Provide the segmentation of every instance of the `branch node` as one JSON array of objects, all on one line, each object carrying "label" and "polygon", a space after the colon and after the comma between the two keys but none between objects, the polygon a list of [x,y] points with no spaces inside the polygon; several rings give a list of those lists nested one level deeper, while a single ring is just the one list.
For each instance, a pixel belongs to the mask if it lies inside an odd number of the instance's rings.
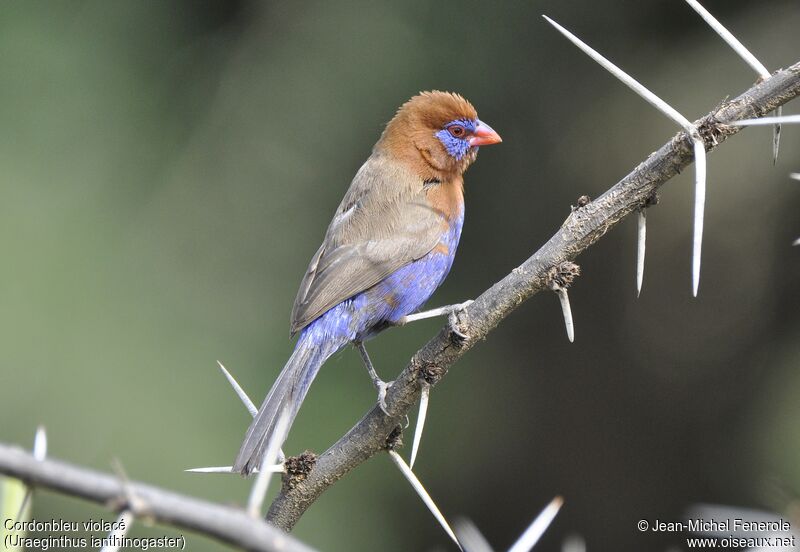
[{"label": "branch node", "polygon": [[577,200],[577,205],[571,207],[571,211],[573,212],[588,205],[591,201],[590,196],[586,195],[581,195]]},{"label": "branch node", "polygon": [[136,517],[151,521],[155,519],[146,502],[135,493],[128,476],[121,462],[117,457],[112,460],[112,468],[118,478],[122,488],[123,494],[108,501],[107,505],[111,510],[121,513],[124,511],[128,511]]},{"label": "branch node", "polygon": [[417,373],[417,379],[421,380],[430,385],[434,385],[445,375],[445,371],[441,366],[434,364],[426,363],[420,367]]},{"label": "branch node", "polygon": [[576,277],[580,275],[580,266],[570,261],[565,261],[556,266],[552,267],[548,272],[546,279],[546,283],[549,289],[556,291],[569,288]]},{"label": "branch node", "polygon": [[718,145],[723,139],[729,135],[736,133],[736,130],[730,128],[729,126],[721,124],[716,118],[714,112],[702,120],[702,122],[696,127],[698,132],[704,143],[705,150],[708,151]]},{"label": "branch node", "polygon": [[401,426],[397,425],[387,437],[386,439],[385,446],[386,450],[391,451],[395,450],[403,446],[402,437],[403,430]]},{"label": "branch node", "polygon": [[654,206],[658,204],[660,199],[657,190],[654,190],[645,200],[642,207],[646,209],[647,208]]},{"label": "branch node", "polygon": [[284,488],[293,489],[305,480],[311,472],[316,464],[317,460],[317,456],[313,451],[307,450],[297,456],[288,457],[284,462],[285,472],[282,476]]}]

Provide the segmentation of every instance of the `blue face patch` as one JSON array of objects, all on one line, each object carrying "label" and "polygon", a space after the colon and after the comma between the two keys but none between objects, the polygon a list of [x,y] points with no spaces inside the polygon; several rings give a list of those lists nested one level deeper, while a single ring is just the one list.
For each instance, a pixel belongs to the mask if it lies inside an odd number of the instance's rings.
[{"label": "blue face patch", "polygon": [[[449,155],[458,160],[464,157],[470,149],[469,140],[469,135],[474,131],[477,126],[477,121],[465,119],[460,119],[449,122],[445,125],[443,129],[435,133],[436,137],[441,141]],[[456,137],[451,133],[450,128],[456,125],[463,127],[466,131],[463,137]]]}]

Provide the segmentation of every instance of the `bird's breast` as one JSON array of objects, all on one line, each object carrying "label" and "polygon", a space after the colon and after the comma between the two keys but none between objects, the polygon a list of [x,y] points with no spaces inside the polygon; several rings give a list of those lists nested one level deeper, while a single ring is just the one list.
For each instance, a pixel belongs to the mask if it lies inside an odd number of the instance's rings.
[{"label": "bird's breast", "polygon": [[431,186],[428,190],[426,196],[431,207],[445,219],[446,226],[442,230],[448,229],[455,220],[463,215],[464,202],[463,189],[463,180],[459,177],[453,180],[442,182]]}]

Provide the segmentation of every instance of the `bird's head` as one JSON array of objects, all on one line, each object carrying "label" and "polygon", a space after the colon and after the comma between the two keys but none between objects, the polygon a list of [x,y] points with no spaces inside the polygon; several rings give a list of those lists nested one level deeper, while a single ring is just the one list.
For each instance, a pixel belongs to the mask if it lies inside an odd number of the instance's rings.
[{"label": "bird's head", "polygon": [[396,115],[388,124],[377,146],[413,165],[420,174],[434,178],[445,178],[462,174],[476,158],[479,146],[500,143],[502,138],[488,125],[479,120],[475,108],[460,95],[448,92],[433,91],[417,94],[400,107]]}]

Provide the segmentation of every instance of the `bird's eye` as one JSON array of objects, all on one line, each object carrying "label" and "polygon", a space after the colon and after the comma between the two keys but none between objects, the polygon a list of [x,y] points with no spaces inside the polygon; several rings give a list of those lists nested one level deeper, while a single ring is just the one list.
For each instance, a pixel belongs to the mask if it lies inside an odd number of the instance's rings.
[{"label": "bird's eye", "polygon": [[460,125],[452,125],[448,127],[448,130],[453,137],[460,138],[465,137],[466,131],[464,127]]}]

